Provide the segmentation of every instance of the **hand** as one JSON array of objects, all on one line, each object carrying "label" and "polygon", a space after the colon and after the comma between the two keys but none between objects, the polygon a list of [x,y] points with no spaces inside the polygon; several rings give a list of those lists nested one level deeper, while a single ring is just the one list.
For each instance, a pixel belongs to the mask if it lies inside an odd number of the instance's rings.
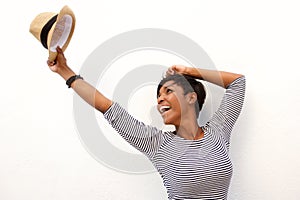
[{"label": "hand", "polygon": [[65,57],[62,50],[58,45],[56,49],[57,52],[57,56],[55,60],[56,61],[52,61],[48,60],[47,63],[51,71],[58,73],[59,73],[60,69],[67,66],[66,58]]},{"label": "hand", "polygon": [[187,70],[188,67],[187,67],[183,65],[174,65],[170,67],[169,67],[167,71],[166,72],[166,76],[168,76],[173,75],[178,73],[179,74],[185,74]]},{"label": "hand", "polygon": [[55,61],[49,61],[48,59],[47,63],[51,71],[58,73],[61,76],[66,80],[70,77],[76,74],[68,67],[67,62],[67,61],[61,48],[59,47],[56,48],[57,53],[57,57],[56,57]]}]

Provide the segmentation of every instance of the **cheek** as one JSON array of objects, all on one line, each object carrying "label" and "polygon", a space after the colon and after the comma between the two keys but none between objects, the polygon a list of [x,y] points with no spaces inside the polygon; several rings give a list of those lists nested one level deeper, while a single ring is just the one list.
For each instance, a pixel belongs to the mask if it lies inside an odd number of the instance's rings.
[{"label": "cheek", "polygon": [[182,111],[183,113],[183,106],[181,100],[176,97],[175,96],[172,100],[172,110],[176,113],[178,113],[175,115],[180,115],[181,113]]},{"label": "cheek", "polygon": [[159,103],[158,105],[157,103],[156,110],[160,113],[159,107]]},{"label": "cheek", "polygon": [[177,107],[180,105],[180,104],[176,95],[173,94],[168,97],[168,101],[172,104],[172,108]]}]

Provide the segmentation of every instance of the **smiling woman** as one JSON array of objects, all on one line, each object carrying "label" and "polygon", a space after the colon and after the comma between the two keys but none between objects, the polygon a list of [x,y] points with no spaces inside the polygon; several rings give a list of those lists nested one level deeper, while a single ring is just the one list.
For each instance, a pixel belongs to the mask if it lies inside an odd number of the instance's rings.
[{"label": "smiling woman", "polygon": [[[163,79],[161,81],[158,86],[157,91],[158,105],[160,105],[160,102],[164,100],[161,97],[163,92],[167,94],[172,93],[175,91],[183,89],[182,93],[180,94],[185,95],[192,92],[196,92],[194,94],[192,93],[189,100],[189,103],[192,103],[194,99],[195,101],[196,99],[195,106],[195,113],[197,118],[203,106],[206,96],[206,92],[202,83],[198,81],[197,81],[193,78],[185,75],[175,74],[174,75],[170,75]],[[171,107],[167,107],[168,110]],[[193,96],[195,94],[198,96]]]},{"label": "smiling woman", "polygon": [[[194,127],[198,126],[196,121],[203,106],[205,100],[206,94],[203,84],[195,79],[185,75],[177,74],[169,75],[160,82],[157,89],[157,95],[158,109],[163,119],[165,124],[170,124],[175,126],[178,133],[179,128],[184,124],[184,121],[189,122],[193,122]],[[199,128],[194,137],[200,139],[203,135],[203,131]],[[178,114],[174,116],[175,112]],[[173,112],[173,118],[171,117]],[[199,130],[200,132],[201,135],[199,135]]]},{"label": "smiling woman", "polygon": [[[112,101],[106,97],[80,77],[75,74],[68,66],[62,50],[58,47],[57,49],[58,55],[55,61],[48,61],[48,65],[52,71],[57,73],[62,76],[71,87],[88,103],[104,114],[104,116],[116,131],[128,142],[138,150],[142,152],[153,164],[161,176],[165,187],[166,187],[169,199],[226,199],[232,175],[232,164],[228,154],[229,148],[231,131],[241,111],[244,99],[245,89],[245,79],[243,75],[233,73],[193,68],[184,66],[176,65],[169,68],[166,74],[166,78],[162,80],[157,89],[157,107],[163,119],[165,124],[171,124],[175,126],[175,131],[164,131],[152,126],[144,124],[136,119],[117,103]],[[204,126],[199,127],[197,120],[205,99],[206,94],[203,85],[197,79],[213,83],[226,89],[225,93],[219,108]]]}]

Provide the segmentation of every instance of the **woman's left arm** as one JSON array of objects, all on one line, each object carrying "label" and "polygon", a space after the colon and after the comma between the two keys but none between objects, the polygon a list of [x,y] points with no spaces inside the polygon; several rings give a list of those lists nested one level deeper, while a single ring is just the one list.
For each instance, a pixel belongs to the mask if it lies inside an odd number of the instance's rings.
[{"label": "woman's left arm", "polygon": [[213,70],[203,69],[191,67],[187,67],[182,65],[173,65],[168,69],[167,74],[178,73],[194,77],[195,78],[199,79],[215,84],[224,88],[226,88],[234,81],[239,78],[243,76],[243,75],[235,73]]},{"label": "woman's left arm", "polygon": [[178,65],[174,65],[168,69],[167,74],[177,73],[186,75],[212,83],[222,87],[226,89],[226,90],[219,107],[207,124],[207,125],[216,130],[220,133],[226,142],[229,147],[230,141],[230,137],[232,129],[241,111],[243,105],[245,94],[245,78],[243,75],[229,72],[210,70],[204,69],[200,69]]}]

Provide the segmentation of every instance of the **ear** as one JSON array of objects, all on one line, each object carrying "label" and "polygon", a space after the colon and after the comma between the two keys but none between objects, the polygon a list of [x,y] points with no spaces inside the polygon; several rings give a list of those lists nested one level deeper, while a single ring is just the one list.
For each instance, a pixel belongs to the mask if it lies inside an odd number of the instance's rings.
[{"label": "ear", "polygon": [[195,92],[191,92],[187,94],[187,98],[189,99],[187,99],[189,104],[194,104],[197,100],[197,94]]}]

